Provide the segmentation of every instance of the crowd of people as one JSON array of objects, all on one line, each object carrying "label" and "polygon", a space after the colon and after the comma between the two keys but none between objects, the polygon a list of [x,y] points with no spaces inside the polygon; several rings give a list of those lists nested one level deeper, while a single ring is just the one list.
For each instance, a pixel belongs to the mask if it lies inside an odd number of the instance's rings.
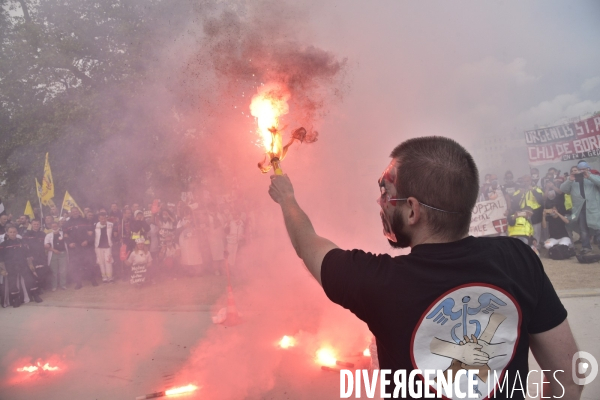
[{"label": "crowd of people", "polygon": [[[577,255],[579,261],[589,259],[592,255],[592,243],[600,243],[600,172],[593,169],[584,159],[563,173],[552,166],[543,177],[537,168],[531,168],[530,173],[516,179],[510,170],[504,174],[504,183],[500,184],[496,175],[486,174],[480,193],[479,201],[494,200],[502,197],[506,200],[507,210],[508,235],[517,238],[530,245],[537,252],[541,245],[547,250],[550,257],[556,259],[565,259]],[[576,254],[573,237],[575,231],[578,235],[578,239],[581,243],[581,250]]]},{"label": "crowd of people", "polygon": [[226,261],[230,266],[235,265],[238,248],[255,230],[255,212],[243,206],[234,206],[232,201],[226,197],[218,202],[193,202],[193,197],[188,193],[185,201],[163,204],[157,199],[143,208],[137,203],[121,207],[113,202],[108,209],[101,207],[96,210],[75,207],[60,212],[52,205],[43,217],[39,209],[34,210],[34,218],[24,215],[15,219],[5,212],[0,215],[0,305],[17,307],[28,301],[42,302],[42,291],[67,290],[69,284],[74,284],[74,290],[80,290],[86,282],[98,287],[100,280],[107,285],[121,279],[137,286],[156,283],[160,278],[224,273]]}]

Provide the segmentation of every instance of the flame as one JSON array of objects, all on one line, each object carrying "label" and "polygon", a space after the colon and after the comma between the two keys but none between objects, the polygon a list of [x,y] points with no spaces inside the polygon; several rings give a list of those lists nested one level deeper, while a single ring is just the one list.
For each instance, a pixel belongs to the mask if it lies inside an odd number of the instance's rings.
[{"label": "flame", "polygon": [[289,111],[288,101],[290,97],[289,91],[278,83],[270,83],[259,88],[258,93],[254,95],[251,101],[250,108],[251,114],[256,118],[258,126],[257,132],[259,136],[264,149],[271,158],[276,157],[281,157],[283,149],[281,135],[279,131],[280,126],[279,121],[280,117],[288,113]]},{"label": "flame", "polygon": [[370,357],[371,355],[370,350],[371,349],[367,348],[363,351],[363,356]]},{"label": "flame", "polygon": [[293,337],[285,336],[280,340],[279,345],[280,347],[284,349],[295,346],[296,342],[296,341]]},{"label": "flame", "polygon": [[38,360],[37,365],[33,365],[27,366],[21,368],[17,368],[18,373],[19,372],[31,372],[29,373],[35,372],[41,369],[43,371],[55,371],[59,370],[59,367],[56,367],[50,366],[48,362],[47,362],[43,365]]},{"label": "flame", "polygon": [[170,389],[165,391],[165,395],[169,396],[171,395],[175,395],[193,392],[194,391],[198,389],[198,387],[192,384],[188,384],[188,385],[176,388]]},{"label": "flame", "polygon": [[34,372],[38,370],[38,367],[36,366],[24,366],[26,367],[18,368],[17,367],[17,371],[20,372]]},{"label": "flame", "polygon": [[319,364],[326,366],[332,367],[336,365],[336,361],[337,361],[333,350],[330,348],[323,347],[316,352],[316,359]]}]

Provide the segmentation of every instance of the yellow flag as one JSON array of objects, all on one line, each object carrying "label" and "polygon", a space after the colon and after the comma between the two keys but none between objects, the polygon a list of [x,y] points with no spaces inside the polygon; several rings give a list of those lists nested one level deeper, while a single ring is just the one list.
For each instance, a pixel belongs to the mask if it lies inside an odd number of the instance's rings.
[{"label": "yellow flag", "polygon": [[42,204],[50,206],[51,200],[54,196],[54,186],[47,152],[46,157],[44,171],[44,175],[42,181],[42,187],[41,200]]},{"label": "yellow flag", "polygon": [[33,220],[35,217],[30,201],[28,200],[25,208],[24,215],[25,215],[29,216],[30,220]]},{"label": "yellow flag", "polygon": [[81,209],[77,204],[70,194],[66,191],[62,205],[62,209],[64,209],[70,212],[73,207],[76,207],[80,212],[83,216],[83,212]]},{"label": "yellow flag", "polygon": [[35,178],[36,184],[36,189],[37,195],[41,202],[42,194],[42,187],[39,183],[37,179],[38,178]]}]

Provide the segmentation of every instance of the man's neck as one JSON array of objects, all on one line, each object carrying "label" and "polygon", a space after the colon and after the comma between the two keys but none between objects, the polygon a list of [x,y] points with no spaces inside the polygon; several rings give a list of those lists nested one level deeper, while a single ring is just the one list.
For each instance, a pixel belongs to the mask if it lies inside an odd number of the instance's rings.
[{"label": "man's neck", "polygon": [[434,244],[449,243],[464,239],[470,235],[466,234],[461,237],[449,239],[449,238],[438,235],[432,234],[427,232],[420,235],[416,235],[411,241],[410,245],[411,249],[418,245],[423,244]]}]

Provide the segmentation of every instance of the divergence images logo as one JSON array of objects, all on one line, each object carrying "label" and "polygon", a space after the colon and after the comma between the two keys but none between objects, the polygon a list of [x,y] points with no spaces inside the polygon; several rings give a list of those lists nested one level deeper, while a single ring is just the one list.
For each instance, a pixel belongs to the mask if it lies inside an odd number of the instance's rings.
[{"label": "divergence images logo", "polygon": [[591,383],[596,377],[598,373],[598,363],[594,356],[587,352],[583,351],[579,351],[573,355],[572,362],[572,377],[574,382],[578,385],[585,385]]}]

